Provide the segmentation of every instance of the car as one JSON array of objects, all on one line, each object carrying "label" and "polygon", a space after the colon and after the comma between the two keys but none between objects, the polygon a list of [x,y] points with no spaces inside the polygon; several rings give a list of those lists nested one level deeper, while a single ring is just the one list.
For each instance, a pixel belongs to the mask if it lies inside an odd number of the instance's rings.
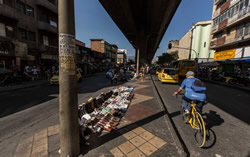
[{"label": "car", "polygon": [[[53,85],[58,85],[59,83],[59,73],[55,74],[53,76],[50,80],[50,84]],[[76,78],[77,76],[77,80],[79,83],[82,79],[82,76],[80,72],[81,71],[77,71]]]},{"label": "car", "polygon": [[112,78],[112,73],[113,69],[109,69],[106,73],[106,78]]},{"label": "car", "polygon": [[166,68],[162,70],[161,73],[158,74],[158,76],[159,80],[163,83],[179,83],[179,79],[178,70],[173,68]]}]

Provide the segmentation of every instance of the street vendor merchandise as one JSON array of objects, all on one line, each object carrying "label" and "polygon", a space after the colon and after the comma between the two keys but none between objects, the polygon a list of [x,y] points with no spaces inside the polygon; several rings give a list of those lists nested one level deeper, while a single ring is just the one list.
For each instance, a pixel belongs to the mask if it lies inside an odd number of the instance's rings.
[{"label": "street vendor merchandise", "polygon": [[133,96],[133,87],[128,87],[120,86],[122,87],[115,88],[105,94],[101,93],[98,97],[94,98],[90,98],[87,103],[80,104],[79,109],[79,123],[81,127],[82,132],[87,129],[91,129],[94,133],[98,132],[99,134],[103,129],[107,132],[114,130],[119,123],[122,117],[123,117],[129,106],[132,98]]}]

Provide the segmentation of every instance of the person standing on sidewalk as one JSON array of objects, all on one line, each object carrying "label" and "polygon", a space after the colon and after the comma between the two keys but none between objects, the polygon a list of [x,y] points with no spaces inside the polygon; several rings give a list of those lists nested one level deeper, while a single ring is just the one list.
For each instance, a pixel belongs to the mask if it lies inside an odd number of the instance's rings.
[{"label": "person standing on sidewalk", "polygon": [[145,75],[145,68],[146,67],[142,66],[140,71],[141,75],[141,81],[144,81]]}]

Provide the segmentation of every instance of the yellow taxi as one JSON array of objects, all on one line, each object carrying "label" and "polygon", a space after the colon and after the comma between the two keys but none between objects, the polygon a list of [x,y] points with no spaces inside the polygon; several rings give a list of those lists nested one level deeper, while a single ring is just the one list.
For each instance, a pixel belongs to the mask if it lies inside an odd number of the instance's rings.
[{"label": "yellow taxi", "polygon": [[178,70],[173,68],[166,68],[164,69],[163,69],[161,73],[158,75],[158,79],[163,83],[178,83],[179,81],[179,79]]},{"label": "yellow taxi", "polygon": [[[51,86],[53,84],[59,84],[59,74],[57,73],[58,74],[54,74],[52,78],[51,77],[50,82]],[[76,76],[77,78],[78,83],[80,80],[81,82],[82,77],[81,73],[78,71],[77,72]]]}]

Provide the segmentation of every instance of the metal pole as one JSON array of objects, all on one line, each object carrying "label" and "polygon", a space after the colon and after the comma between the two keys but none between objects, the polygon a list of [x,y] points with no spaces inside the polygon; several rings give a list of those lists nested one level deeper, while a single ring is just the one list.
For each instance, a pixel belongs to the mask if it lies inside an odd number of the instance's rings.
[{"label": "metal pole", "polygon": [[78,107],[77,92],[76,69],[76,57],[75,53],[76,49],[75,40],[75,28],[74,5],[74,0],[58,0],[59,34],[59,75],[60,73],[59,80],[59,109],[60,131],[60,141],[61,157],[74,157],[80,155],[80,146],[78,116]]},{"label": "metal pole", "polygon": [[136,73],[137,78],[139,75],[139,48],[136,49],[137,53],[137,60]]}]

